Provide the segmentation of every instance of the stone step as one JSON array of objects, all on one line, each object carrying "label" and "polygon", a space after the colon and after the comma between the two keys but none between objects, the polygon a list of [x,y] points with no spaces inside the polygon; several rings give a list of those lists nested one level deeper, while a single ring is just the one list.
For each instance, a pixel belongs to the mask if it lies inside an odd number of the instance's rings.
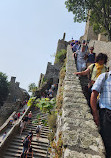
[{"label": "stone step", "polygon": [[[35,149],[39,150],[38,149],[40,150],[47,151],[47,147],[43,147],[42,145],[42,147],[36,144],[37,145],[32,144],[32,148]],[[12,144],[11,143],[10,148],[17,149],[23,149],[22,143],[20,146],[20,144],[18,145],[19,144],[14,145],[16,144]]]},{"label": "stone step", "polygon": [[[48,145],[48,141],[47,138],[44,138],[40,137],[39,140],[39,146],[41,144],[42,145],[46,145],[47,146]],[[16,142],[16,144],[19,143],[17,144],[22,144],[23,146],[23,139],[16,138],[12,140],[14,141],[9,143],[13,143],[12,144]],[[38,146],[38,139],[37,141],[36,137],[33,138],[35,139],[31,141],[31,144],[37,144]]]},{"label": "stone step", "polygon": [[[19,158],[22,152],[23,148],[23,141],[26,135],[29,133],[29,132],[31,128],[33,132],[33,136],[31,144],[33,151],[34,158],[43,158],[47,157],[46,155],[47,155],[48,145],[49,142],[47,138],[48,136],[49,130],[49,126],[44,126],[41,122],[42,127],[41,134],[39,140],[40,141],[36,140],[36,132],[37,122],[36,124],[32,124],[32,121],[29,121],[31,122],[27,124],[26,128],[23,132],[21,136],[20,134],[15,135],[10,143],[10,144],[7,148],[3,156],[3,158]],[[43,115],[40,117],[43,119],[45,119],[46,117],[45,113],[44,115],[40,113],[36,113],[38,112],[36,111],[34,111],[34,114],[32,110],[32,115],[33,115],[32,120],[36,120],[36,118],[37,114]],[[48,158],[50,157],[48,156],[48,157]]]},{"label": "stone step", "polygon": [[[43,130],[41,130],[41,134],[44,135],[46,135],[50,132]],[[23,132],[23,133],[27,133],[28,134],[30,130],[29,129],[25,129]],[[34,133],[32,134],[36,134],[36,129],[35,129],[31,131]]]},{"label": "stone step", "polygon": [[[12,158],[20,158],[21,153],[17,153],[7,152],[3,158],[7,158],[11,157]],[[46,154],[34,153],[33,152],[33,157],[36,158],[46,158]],[[49,155],[48,158],[50,158]]]},{"label": "stone step", "polygon": [[[47,148],[48,147],[48,143],[39,141],[40,142],[34,141],[32,141],[31,144],[32,146],[37,145],[35,146],[40,146],[44,148]],[[23,146],[23,142],[21,141],[16,141],[18,140],[11,142],[10,141],[10,145],[21,146]]]},{"label": "stone step", "polygon": [[[30,129],[33,127],[34,128],[38,127],[37,126],[37,124],[31,124],[33,125],[30,124],[26,127]],[[42,129],[49,130],[49,127],[47,126],[43,126],[42,124]]]},{"label": "stone step", "polygon": [[[45,135],[41,134],[40,137],[43,138],[48,138],[48,135]],[[24,132],[25,136],[26,135],[28,134]],[[36,134],[33,135],[36,136]]]},{"label": "stone step", "polygon": [[[15,146],[14,148],[14,145],[12,149],[11,147],[6,150],[6,152],[19,153],[21,153],[23,149],[23,147],[17,147]],[[38,153],[45,154],[47,153],[47,150],[43,150],[39,149],[35,148],[37,149],[33,148],[33,147],[32,145],[33,152],[37,153],[36,152]]]},{"label": "stone step", "polygon": [[[33,125],[30,124],[26,126],[26,130],[27,129],[31,130],[29,129],[35,130],[37,126],[37,124],[35,125],[31,124]],[[47,126],[45,126],[41,124],[42,128],[42,130],[45,129],[43,130],[49,131],[49,127]]]}]

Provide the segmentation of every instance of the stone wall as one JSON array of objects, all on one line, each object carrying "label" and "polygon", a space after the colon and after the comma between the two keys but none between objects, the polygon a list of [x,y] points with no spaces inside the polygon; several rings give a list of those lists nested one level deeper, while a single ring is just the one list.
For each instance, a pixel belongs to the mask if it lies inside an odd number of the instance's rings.
[{"label": "stone wall", "polygon": [[19,85],[20,83],[15,81],[16,79],[16,77],[11,77],[9,88],[9,95],[6,102],[10,102],[15,103],[17,100],[24,101],[25,98],[23,97],[25,97],[24,94],[23,90],[19,87]]},{"label": "stone wall", "polygon": [[89,19],[86,23],[85,32],[84,36],[83,36],[79,39],[83,40],[87,40],[85,41],[89,40],[93,39],[91,40],[97,40],[98,38],[98,34],[95,34],[93,30],[93,28],[89,23]]},{"label": "stone wall", "polygon": [[90,40],[89,45],[89,47],[94,45],[94,51],[97,55],[99,53],[103,53],[107,54],[108,58],[108,60],[107,67],[108,65],[111,71],[111,42],[107,42],[94,40]]},{"label": "stone wall", "polygon": [[57,136],[60,131],[62,131],[63,139],[63,143],[65,148],[63,152],[63,158],[103,158],[105,157],[103,153],[104,152],[104,148],[101,137],[100,136],[98,132],[98,130],[93,120],[93,118],[90,112],[90,108],[88,107],[87,102],[82,90],[80,83],[79,78],[75,75],[72,73],[76,72],[76,66],[74,61],[72,57],[72,51],[70,47],[68,45],[67,52],[66,75],[64,81],[64,86],[63,101],[62,114],[61,118],[59,115],[57,122],[58,126],[57,131]]},{"label": "stone wall", "polygon": [[[54,83],[58,83],[59,78],[59,74],[61,67],[61,63],[55,63],[54,61],[54,66],[52,63],[48,62],[45,76],[43,77],[48,80],[53,79],[53,83],[56,84]],[[60,49],[65,49],[66,51],[67,47],[67,44],[68,46],[69,42],[63,40],[65,40],[65,34],[64,32],[63,39],[60,40],[59,38],[57,46],[56,54],[60,51],[62,50]]]},{"label": "stone wall", "polygon": [[48,80],[53,79],[54,80],[53,83],[58,83],[59,75],[60,70],[60,66],[55,64],[53,65],[49,62],[48,62],[45,76],[43,77],[46,78]]},{"label": "stone wall", "polygon": [[44,79],[44,73],[43,75],[41,72],[40,77],[38,84],[38,88],[40,88],[42,83],[43,77]]}]

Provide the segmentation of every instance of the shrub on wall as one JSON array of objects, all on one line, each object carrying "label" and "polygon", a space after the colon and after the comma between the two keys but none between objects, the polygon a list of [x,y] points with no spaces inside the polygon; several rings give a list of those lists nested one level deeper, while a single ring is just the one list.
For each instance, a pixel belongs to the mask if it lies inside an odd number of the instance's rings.
[{"label": "shrub on wall", "polygon": [[55,131],[56,127],[56,123],[57,115],[55,111],[52,111],[51,115],[48,115],[48,124],[50,128],[54,131]]},{"label": "shrub on wall", "polygon": [[65,61],[60,72],[60,78],[59,76],[60,79],[59,86],[60,84],[59,91],[58,95],[56,99],[56,103],[57,111],[61,111],[60,110],[62,106],[63,100],[63,88],[64,90],[63,86],[63,82],[66,72],[66,59]]},{"label": "shrub on wall", "polygon": [[62,63],[60,64],[64,63],[64,58],[65,60],[67,51],[64,49],[60,50],[62,51],[57,52],[56,56],[55,57],[55,63]]},{"label": "shrub on wall", "polygon": [[54,155],[53,158],[61,158],[62,157],[63,147],[62,133],[60,131],[59,136],[59,138],[57,142],[54,141],[54,139],[51,143],[51,148],[53,149],[49,149],[49,153],[50,152]]}]

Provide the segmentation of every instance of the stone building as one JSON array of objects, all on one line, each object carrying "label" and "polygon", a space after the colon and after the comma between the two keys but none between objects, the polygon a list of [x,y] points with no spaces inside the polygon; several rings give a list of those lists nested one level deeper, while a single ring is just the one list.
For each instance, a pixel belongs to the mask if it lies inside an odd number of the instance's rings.
[{"label": "stone building", "polygon": [[20,88],[19,85],[20,83],[19,82],[15,82],[16,78],[17,77],[11,77],[11,80],[9,86],[9,94],[6,101],[4,102],[3,106],[0,107],[0,124],[1,126],[4,122],[9,116],[13,111],[17,111],[17,110],[19,107],[21,101],[25,101],[24,100],[29,98],[29,96],[28,92],[24,89]]},{"label": "stone building", "polygon": [[11,79],[9,87],[9,94],[7,99],[6,102],[10,103],[14,103],[18,101],[25,101],[23,100],[28,99],[29,95],[27,91],[26,90],[19,87],[20,82],[19,84],[19,82],[15,82],[16,78],[17,77],[11,77]]}]

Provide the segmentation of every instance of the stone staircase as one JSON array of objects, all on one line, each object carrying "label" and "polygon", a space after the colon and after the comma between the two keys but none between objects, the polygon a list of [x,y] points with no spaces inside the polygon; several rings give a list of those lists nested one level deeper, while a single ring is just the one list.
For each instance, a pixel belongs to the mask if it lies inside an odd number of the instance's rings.
[{"label": "stone staircase", "polygon": [[[27,126],[25,130],[23,132],[21,136],[20,137],[20,132],[19,132],[14,136],[4,153],[3,158],[19,158],[22,152],[23,148],[23,140],[28,133],[29,133],[30,129],[32,129],[33,133],[33,138],[31,143],[33,151],[33,158],[47,158],[45,157],[49,158],[50,157],[48,153],[47,154],[48,146],[49,142],[47,136],[48,138],[49,127],[47,126],[43,126],[45,125],[41,124],[42,126],[41,133],[39,140],[36,139],[36,128],[37,124],[32,124],[32,122],[30,122]],[[42,114],[38,111],[32,111],[33,117],[32,116],[32,121],[36,119],[37,114],[40,114],[42,119],[47,117],[47,115],[46,114]]]}]

